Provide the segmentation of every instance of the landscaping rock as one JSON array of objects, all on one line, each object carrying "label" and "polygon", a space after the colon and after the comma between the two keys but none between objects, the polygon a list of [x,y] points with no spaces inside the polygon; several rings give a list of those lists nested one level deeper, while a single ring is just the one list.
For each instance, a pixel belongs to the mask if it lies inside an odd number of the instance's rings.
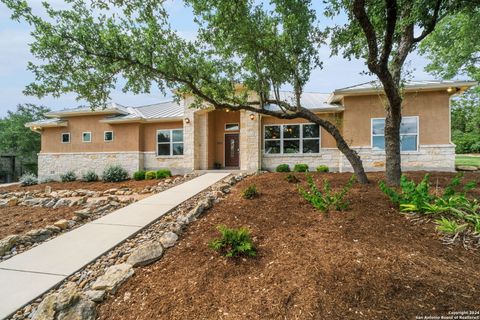
[{"label": "landscaping rock", "polygon": [[75,284],[70,282],[62,289],[56,293],[53,293],[49,295],[41,302],[32,318],[34,320],[65,320],[69,319],[86,320],[94,320],[96,317],[96,312],[95,303],[89,299],[79,291]]},{"label": "landscaping rock", "polygon": [[0,240],[0,255],[4,255],[7,252],[19,241],[20,237],[17,235],[10,235]]},{"label": "landscaping rock", "polygon": [[89,209],[81,209],[83,210],[79,210],[74,212],[75,216],[76,216],[81,219],[85,219],[91,216],[89,215],[91,214]]},{"label": "landscaping rock", "polygon": [[479,169],[475,166],[458,166],[455,168],[459,171],[476,171]]},{"label": "landscaping rock", "polygon": [[45,189],[44,193],[48,195],[49,194],[51,194],[52,190],[51,186],[46,186]]},{"label": "landscaping rock", "polygon": [[43,207],[49,208],[53,208],[57,202],[57,199],[53,198],[54,199],[51,199],[43,205],[45,206]]},{"label": "landscaping rock", "polygon": [[54,209],[64,206],[68,206],[70,204],[71,200],[67,199],[59,199],[53,207]]},{"label": "landscaping rock", "polygon": [[133,251],[126,262],[134,267],[140,266],[144,266],[152,263],[160,259],[163,254],[163,247],[161,243],[157,242],[149,242],[141,245]]},{"label": "landscaping rock", "polygon": [[168,231],[161,236],[159,240],[162,245],[165,248],[173,247],[178,239],[178,235],[176,233],[169,231]]},{"label": "landscaping rock", "polygon": [[104,291],[115,293],[118,287],[130,277],[134,274],[134,269],[133,271],[132,265],[123,263],[109,267],[104,275],[101,276],[93,283],[92,288],[94,290],[106,290]]},{"label": "landscaping rock", "polygon": [[43,241],[50,237],[52,234],[52,232],[50,230],[46,229],[35,229],[26,233],[25,236],[28,239],[32,242],[38,242]]},{"label": "landscaping rock", "polygon": [[85,292],[85,295],[91,300],[95,302],[102,302],[104,299],[106,292],[103,290],[89,290]]},{"label": "landscaping rock", "polygon": [[69,224],[68,220],[64,219],[62,219],[57,221],[54,223],[54,227],[55,226],[63,230],[68,229],[69,225]]},{"label": "landscaping rock", "polygon": [[7,199],[5,203],[7,207],[9,207],[16,206],[19,202],[18,198],[17,197],[13,197],[8,199]]},{"label": "landscaping rock", "polygon": [[31,199],[27,199],[22,202],[22,205],[29,206],[36,206],[41,204],[44,200],[45,199],[39,198],[29,198]]}]

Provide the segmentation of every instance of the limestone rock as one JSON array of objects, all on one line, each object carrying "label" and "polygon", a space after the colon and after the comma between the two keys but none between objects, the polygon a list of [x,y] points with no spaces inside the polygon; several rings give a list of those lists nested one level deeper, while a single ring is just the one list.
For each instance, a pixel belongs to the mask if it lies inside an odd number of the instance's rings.
[{"label": "limestone rock", "polygon": [[41,302],[32,318],[34,320],[65,320],[69,319],[78,320],[94,320],[96,317],[96,312],[95,303],[87,298],[87,297],[80,292],[74,283],[68,283],[64,288],[57,292],[50,294]]},{"label": "limestone rock", "polygon": [[178,239],[178,235],[173,232],[169,231],[168,231],[161,236],[159,240],[164,248],[168,248],[174,246],[176,242]]},{"label": "limestone rock", "polygon": [[95,302],[102,302],[104,299],[106,292],[103,290],[89,290],[85,292],[85,295],[91,300]]},{"label": "limestone rock", "polygon": [[459,171],[476,171],[479,169],[475,166],[456,166],[456,169]]},{"label": "limestone rock", "polygon": [[52,190],[51,186],[46,186],[45,189],[44,193],[46,194],[50,194],[52,191]]},{"label": "limestone rock", "polygon": [[62,219],[57,221],[54,223],[54,227],[55,226],[63,230],[67,229],[69,227],[69,223],[68,220],[64,219]]},{"label": "limestone rock", "polygon": [[79,210],[74,212],[75,216],[76,216],[81,219],[85,219],[89,217],[90,215],[91,214],[89,209],[81,209],[83,210]]},{"label": "limestone rock", "polygon": [[55,209],[63,206],[67,206],[69,205],[71,201],[68,199],[59,199],[53,207]]},{"label": "limestone rock", "polygon": [[157,242],[149,242],[141,245],[133,251],[126,262],[134,267],[140,266],[144,266],[154,262],[160,259],[163,254],[163,247],[161,243]]},{"label": "limestone rock", "polygon": [[46,229],[35,229],[26,233],[25,236],[26,238],[30,239],[30,241],[34,242],[38,242],[43,241],[50,237],[52,234],[52,232],[50,230]]},{"label": "limestone rock", "polygon": [[0,240],[0,255],[4,255],[7,252],[19,241],[20,237],[17,235],[10,235]]},{"label": "limestone rock", "polygon": [[16,206],[19,202],[19,201],[17,197],[14,197],[7,199],[5,203],[7,207]]},{"label": "limestone rock", "polygon": [[134,269],[133,271],[132,265],[123,263],[109,267],[104,275],[101,276],[93,283],[92,288],[94,290],[104,290],[110,292],[115,293],[119,286],[123,283],[130,277],[134,274]]}]

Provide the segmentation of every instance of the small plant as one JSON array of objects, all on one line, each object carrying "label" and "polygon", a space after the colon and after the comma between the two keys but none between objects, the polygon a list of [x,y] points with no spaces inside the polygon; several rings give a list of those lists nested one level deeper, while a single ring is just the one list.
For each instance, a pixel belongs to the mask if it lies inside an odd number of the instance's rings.
[{"label": "small plant", "polygon": [[36,185],[38,182],[38,180],[36,176],[32,173],[24,173],[19,179],[21,186],[25,186]]},{"label": "small plant", "polygon": [[138,181],[143,180],[145,180],[146,171],[142,170],[138,171],[136,171],[133,175],[134,180]]},{"label": "small plant", "polygon": [[256,185],[253,184],[249,186],[242,192],[242,197],[246,199],[252,199],[258,196],[259,194],[257,190]]},{"label": "small plant", "polygon": [[290,172],[291,170],[290,171],[290,166],[287,164],[281,164],[276,167],[276,172]]},{"label": "small plant", "polygon": [[128,179],[128,173],[124,168],[119,165],[110,165],[104,169],[102,176],[102,179],[107,182],[118,182],[123,181]]},{"label": "small plant", "polygon": [[469,224],[466,224],[458,225],[456,221],[447,219],[447,218],[442,217],[441,219],[436,220],[437,226],[437,230],[447,234],[451,234],[454,235],[459,233],[465,230],[468,225]]},{"label": "small plant", "polygon": [[316,170],[317,172],[321,172],[328,173],[329,171],[329,167],[325,165],[320,165],[318,166],[317,166]]},{"label": "small plant", "polygon": [[290,183],[298,183],[300,180],[293,174],[288,174],[285,178],[286,181]]},{"label": "small plant", "polygon": [[51,178],[44,178],[40,180],[39,179],[38,183],[42,184],[54,182],[55,181]]},{"label": "small plant", "polygon": [[301,187],[299,187],[299,192],[302,197],[312,204],[315,208],[324,212],[327,212],[333,208],[338,211],[342,211],[347,210],[350,203],[349,201],[344,199],[345,196],[352,186],[355,181],[355,177],[354,175],[349,179],[347,183],[340,192],[333,192],[330,185],[329,181],[325,179],[323,183],[322,191],[319,190],[313,179],[311,175],[307,175],[307,183],[309,187],[310,191],[307,191]]},{"label": "small plant", "polygon": [[308,172],[309,170],[309,166],[306,164],[295,164],[293,171],[296,172]]},{"label": "small plant", "polygon": [[248,256],[256,256],[256,250],[254,246],[248,229],[242,227],[237,229],[229,228],[225,226],[218,226],[217,228],[221,235],[221,239],[216,239],[210,242],[209,247],[219,252],[223,255],[227,257]]},{"label": "small plant", "polygon": [[77,177],[74,171],[71,170],[66,172],[65,173],[60,175],[60,178],[62,182],[72,182],[77,180]]},{"label": "small plant", "polygon": [[222,168],[222,164],[218,162],[214,162],[214,169],[218,169],[217,170]]},{"label": "small plant", "polygon": [[98,181],[99,178],[97,174],[92,170],[88,170],[87,172],[83,174],[82,179],[83,181],[90,182]]},{"label": "small plant", "polygon": [[161,169],[156,172],[156,178],[158,179],[162,179],[173,176],[172,175],[171,172],[169,169]]},{"label": "small plant", "polygon": [[145,174],[145,180],[151,180],[156,179],[156,172],[154,171],[147,171]]},{"label": "small plant", "polygon": [[380,181],[379,184],[380,189],[390,198],[392,202],[400,206],[407,204],[414,210],[411,211],[418,211],[425,204],[431,202],[434,197],[429,192],[430,187],[429,180],[429,176],[430,175],[426,174],[420,183],[416,184],[413,180],[408,180],[406,176],[404,175],[401,176],[400,185],[401,192],[400,193],[391,188],[386,185],[384,181]]}]

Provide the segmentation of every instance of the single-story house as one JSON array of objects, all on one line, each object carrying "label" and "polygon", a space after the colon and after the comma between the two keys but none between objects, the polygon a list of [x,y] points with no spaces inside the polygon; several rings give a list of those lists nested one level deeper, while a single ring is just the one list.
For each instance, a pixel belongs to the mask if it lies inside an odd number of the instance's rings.
[{"label": "single-story house", "polygon": [[[179,102],[172,101],[137,107],[127,107],[113,103],[102,109],[93,110],[87,107],[48,112],[47,119],[26,124],[33,130],[41,134],[41,150],[38,163],[39,179],[49,178],[58,179],[59,175],[71,169],[79,174],[91,168],[99,173],[109,164],[119,164],[131,173],[143,169],[169,168],[176,173],[217,168],[248,170],[274,170],[278,164],[307,163],[312,169],[321,164],[327,165],[332,171],[352,171],[350,164],[337,148],[334,139],[323,129],[302,119],[285,120],[246,111],[222,111],[211,108],[189,109],[194,97],[186,97]],[[404,92],[403,117],[401,128],[401,157],[404,170],[427,170],[454,171],[455,147],[451,142],[450,125],[450,100],[452,95],[460,93],[477,83],[470,81],[412,81],[406,83]],[[315,93],[304,93],[301,100],[303,106],[336,124],[340,129],[345,139],[360,155],[367,171],[385,170],[384,138],[385,98],[379,85],[375,81],[336,90],[329,94]],[[292,98],[292,92],[282,92],[282,99],[288,100]]]}]

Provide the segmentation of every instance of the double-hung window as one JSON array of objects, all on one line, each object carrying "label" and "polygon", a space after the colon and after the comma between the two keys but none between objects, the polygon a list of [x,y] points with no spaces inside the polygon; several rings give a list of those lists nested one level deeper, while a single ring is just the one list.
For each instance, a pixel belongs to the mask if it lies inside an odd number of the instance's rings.
[{"label": "double-hung window", "polygon": [[268,125],[264,126],[264,152],[267,154],[294,154],[319,153],[320,149],[320,129],[318,125],[314,124],[286,124],[284,125]]},{"label": "double-hung window", "polygon": [[[402,117],[400,129],[400,136],[401,150],[406,152],[411,151],[418,151],[418,145],[419,120],[418,116],[413,116],[411,117]],[[372,150],[385,150],[385,118],[375,118],[371,120],[372,134]]]},{"label": "double-hung window", "polygon": [[171,129],[167,130],[157,130],[157,156],[172,156],[183,155],[184,151],[183,129]]}]

